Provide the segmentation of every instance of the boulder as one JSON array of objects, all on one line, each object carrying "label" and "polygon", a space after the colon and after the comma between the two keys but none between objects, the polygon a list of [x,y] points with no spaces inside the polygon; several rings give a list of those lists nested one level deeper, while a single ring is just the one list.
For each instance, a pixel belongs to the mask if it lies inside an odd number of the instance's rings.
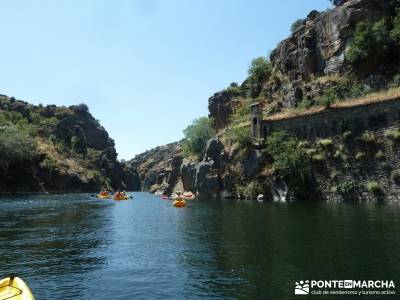
[{"label": "boulder", "polygon": [[218,163],[218,162],[221,157],[221,152],[223,155],[224,151],[224,146],[218,139],[214,138],[213,138],[209,140],[208,140],[206,145],[205,152],[203,160],[211,159]]},{"label": "boulder", "polygon": [[272,198],[274,202],[285,202],[293,200],[290,194],[288,185],[282,180],[274,179],[271,184],[271,188]]},{"label": "boulder", "polygon": [[253,177],[257,175],[259,173],[261,164],[262,162],[262,158],[261,154],[259,150],[251,150],[247,155],[240,160],[240,164],[242,167],[245,177]]},{"label": "boulder", "polygon": [[189,161],[185,159],[183,162],[181,166],[181,178],[183,186],[184,191],[194,191],[196,190],[195,186],[196,180],[196,164]]},{"label": "boulder", "polygon": [[274,182],[274,183],[271,188],[272,189],[272,193],[273,201],[276,202],[286,202],[287,195],[288,193],[287,186],[285,185]]},{"label": "boulder", "polygon": [[219,194],[222,189],[222,184],[220,176],[217,173],[215,169],[211,169],[215,162],[211,161],[203,161],[198,164],[196,168],[196,188],[198,193],[202,196],[215,196]]},{"label": "boulder", "polygon": [[167,185],[165,188],[165,193],[169,194],[172,193],[172,192],[174,188],[177,183],[180,173],[181,166],[183,158],[179,155],[180,156],[175,156],[169,161],[171,170],[166,181]]},{"label": "boulder", "polygon": [[291,108],[296,107],[299,102],[303,99],[303,91],[301,87],[299,86],[294,86],[294,83],[290,83],[283,86],[283,92],[284,96],[283,101],[283,107],[287,108]]}]

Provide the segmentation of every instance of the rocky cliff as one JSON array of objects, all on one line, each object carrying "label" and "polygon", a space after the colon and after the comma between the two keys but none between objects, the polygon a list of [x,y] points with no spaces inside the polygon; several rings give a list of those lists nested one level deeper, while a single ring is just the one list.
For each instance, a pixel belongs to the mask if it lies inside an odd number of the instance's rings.
[{"label": "rocky cliff", "polygon": [[102,186],[117,189],[137,189],[137,179],[132,171],[124,172],[124,167],[117,160],[117,155],[113,141],[106,131],[90,113],[84,104],[67,107],[58,107],[54,105],[42,106],[37,106],[5,96],[0,96],[0,193],[29,192],[76,192],[80,191],[93,192],[98,191]]},{"label": "rocky cliff", "polygon": [[161,146],[146,152],[138,155],[127,164],[132,170],[137,170],[141,180],[143,189],[152,192],[160,192],[165,194],[169,194],[176,190],[181,190],[192,191],[203,197],[235,197],[235,187],[241,180],[246,181],[256,177],[260,171],[261,161],[260,163],[261,155],[259,150],[243,150],[237,145],[224,145],[218,138],[213,138],[208,141],[203,155],[200,160],[196,160],[183,157],[181,147],[179,143],[173,143],[165,146]]},{"label": "rocky cliff", "polygon": [[[233,83],[225,90],[216,93],[208,100],[209,116],[214,119],[217,136],[208,141],[203,153],[197,159],[183,158],[179,144],[166,145],[138,156],[129,164],[132,169],[138,169],[144,189],[169,193],[175,189],[191,190],[205,197],[243,197],[255,199],[258,193],[263,193],[266,199],[280,201],[299,199],[323,199],[337,201],[350,199],[371,200],[387,199],[397,201],[400,196],[398,167],[400,162],[399,147],[400,129],[397,124],[380,124],[379,129],[369,128],[355,131],[337,132],[327,137],[310,140],[278,132],[261,141],[252,140],[248,137],[250,130],[245,127],[250,118],[249,104],[255,101],[262,103],[264,116],[272,116],[289,109],[293,112],[306,110],[313,106],[324,105],[327,110],[333,102],[362,97],[373,91],[379,91],[400,85],[400,40],[396,42],[396,26],[400,26],[399,1],[387,0],[350,0],[339,6],[323,12],[312,11],[305,19],[298,22],[290,37],[281,42],[271,54],[269,62],[264,63],[267,71],[255,80],[252,74],[240,85]],[[363,60],[350,59],[349,52],[358,51]],[[312,131],[318,130],[311,124],[303,124]],[[358,128],[357,119],[354,115],[354,128]],[[398,89],[391,92],[396,98],[399,93]],[[380,122],[380,116],[370,116]],[[319,129],[324,124],[316,124]],[[234,128],[241,130],[235,133]]]},{"label": "rocky cliff", "polygon": [[[387,0],[350,0],[339,6],[323,12],[313,11],[304,19],[299,21],[299,25],[289,37],[280,43],[270,54],[271,71],[269,76],[262,81],[256,95],[257,101],[264,103],[264,113],[269,116],[288,108],[298,107],[302,101],[310,105],[316,104],[328,89],[333,87],[341,98],[361,94],[365,91],[384,89],[399,70],[400,52],[398,47],[386,46],[392,51],[387,51],[381,56],[372,54],[367,60],[357,63],[352,63],[346,56],[354,39],[354,34],[360,21],[370,24],[384,20],[387,27],[381,30],[391,30],[389,24],[396,14],[396,9],[400,8],[399,1]],[[227,89],[213,95],[209,100],[209,116],[215,119],[216,129],[220,130],[226,127],[231,116],[242,99],[247,97],[247,92],[249,88],[249,77],[241,85],[239,90]],[[339,82],[341,88],[336,88]],[[343,90],[349,90],[347,94]]]},{"label": "rocky cliff", "polygon": [[171,193],[177,185],[180,177],[180,168],[183,158],[182,152],[179,143],[173,143],[166,145],[157,147],[138,155],[127,163],[126,165],[128,169],[138,173],[138,176],[141,182],[142,188],[151,192],[161,191],[167,193]]}]

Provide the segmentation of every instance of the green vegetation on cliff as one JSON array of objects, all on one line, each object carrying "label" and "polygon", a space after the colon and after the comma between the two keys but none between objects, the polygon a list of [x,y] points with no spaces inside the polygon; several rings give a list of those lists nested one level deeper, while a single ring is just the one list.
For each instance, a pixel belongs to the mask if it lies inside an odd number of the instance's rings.
[{"label": "green vegetation on cliff", "polygon": [[184,155],[188,157],[193,156],[200,158],[205,148],[207,141],[215,135],[215,132],[213,128],[213,120],[207,117],[203,117],[193,121],[193,123],[184,129],[184,139],[182,143],[182,147]]},{"label": "green vegetation on cliff", "polygon": [[397,14],[394,25],[385,19],[382,19],[376,23],[364,22],[364,21],[357,24],[353,41],[350,45],[349,50],[347,54],[347,58],[350,62],[355,63],[369,59],[375,60],[384,58],[388,53],[389,51],[393,51],[398,40],[398,28],[393,27],[397,26],[399,16]]},{"label": "green vegetation on cliff", "polygon": [[271,159],[273,168],[274,168],[276,175],[284,179],[299,197],[304,196],[312,191],[310,184],[311,180],[311,175],[310,160],[307,154],[305,144],[301,143],[299,140],[283,131],[275,131],[267,138],[264,151],[263,149],[264,158]]},{"label": "green vegetation on cliff", "polygon": [[259,57],[254,59],[253,59],[248,70],[249,76],[247,80],[247,85],[249,89],[249,96],[253,98],[258,97],[261,91],[263,82],[267,80],[271,74],[272,69],[270,61],[264,57]]},{"label": "green vegetation on cliff", "polygon": [[0,168],[3,175],[0,179],[0,192],[65,191],[94,191],[103,186],[119,188],[123,186],[122,179],[123,175],[122,168],[116,160],[116,154],[113,141],[101,125],[90,114],[87,106],[83,104],[67,107],[58,107],[54,105],[42,106],[35,106],[28,103],[4,96],[0,96]]},{"label": "green vegetation on cliff", "polygon": [[226,140],[234,144],[234,143],[238,143],[240,147],[244,147],[242,148],[246,149],[250,148],[254,143],[254,140],[250,134],[249,129],[249,128],[238,125],[239,126],[234,126],[226,129]]},{"label": "green vegetation on cliff", "polygon": [[[398,1],[363,0],[332,1],[336,7],[323,12],[312,11],[307,17],[294,23],[289,37],[278,44],[268,57],[255,58],[249,66],[247,78],[241,83],[232,83],[225,89],[214,94],[208,101],[209,115],[215,120],[214,127],[216,134],[208,127],[211,123],[197,121],[185,130],[185,139],[182,146],[186,157],[193,158],[184,160],[181,177],[184,188],[214,195],[238,193],[248,198],[254,198],[259,193],[281,200],[312,196],[336,200],[362,199],[373,200],[379,196],[372,182],[376,182],[385,196],[398,195],[398,178],[400,131],[386,114],[373,110],[377,114],[366,117],[357,114],[356,107],[389,103],[398,99],[400,82],[400,18]],[[263,139],[254,139],[249,132],[254,119],[250,120],[250,104],[259,102],[264,120],[260,135],[268,135]],[[166,176],[161,168],[153,166],[154,159],[150,158],[152,182],[161,182]],[[317,116],[339,116],[340,110],[344,115],[348,111],[349,117],[333,119],[328,126],[324,120],[317,120]],[[292,135],[281,131],[277,128],[289,130]],[[211,142],[207,144],[207,139],[216,136]],[[180,170],[179,165],[174,165],[174,170]],[[141,164],[146,171],[148,166]]]},{"label": "green vegetation on cliff", "polygon": [[5,127],[5,125],[1,125],[4,127],[0,131],[0,166],[2,173],[10,168],[16,167],[18,165],[24,166],[26,164],[30,164],[34,161],[39,159],[39,154],[35,146],[32,138],[22,130],[17,127]]}]

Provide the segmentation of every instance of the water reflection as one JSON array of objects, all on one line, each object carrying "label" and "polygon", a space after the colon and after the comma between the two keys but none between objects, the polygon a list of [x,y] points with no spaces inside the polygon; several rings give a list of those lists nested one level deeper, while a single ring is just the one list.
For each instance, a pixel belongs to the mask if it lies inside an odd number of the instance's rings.
[{"label": "water reflection", "polygon": [[397,279],[400,265],[400,256],[392,252],[399,247],[400,224],[399,219],[400,210],[394,206],[326,204],[322,203],[268,203],[262,204],[249,202],[212,202],[196,204],[181,221],[187,226],[182,226],[187,250],[183,264],[190,272],[190,284],[201,293],[208,296],[213,295],[230,298],[292,298],[294,281],[306,278],[321,279]]},{"label": "water reflection", "polygon": [[[67,195],[49,196],[41,196],[21,197],[14,199],[2,198],[0,204],[0,252],[1,256],[0,267],[1,275],[11,272],[22,275],[30,284],[38,299],[53,299],[52,291],[57,290],[58,296],[74,296],[79,297],[83,295],[78,287],[85,273],[92,269],[97,268],[104,263],[105,259],[100,250],[108,244],[107,230],[109,222],[107,214],[109,204],[91,199],[86,195]],[[57,282],[61,282],[61,277],[63,284],[54,284]]]},{"label": "water reflection", "polygon": [[289,299],[293,297],[294,281],[306,279],[374,279],[397,280],[400,267],[400,238],[400,208],[396,206],[312,203],[258,203],[254,202],[194,201],[187,208],[177,209],[168,202],[146,193],[135,193],[133,200],[119,202],[94,199],[86,195],[74,195],[38,196],[9,199],[5,198],[0,199],[0,273],[14,272],[22,275],[29,283],[38,299],[98,298],[105,299],[191,299],[196,298],[251,299]]}]

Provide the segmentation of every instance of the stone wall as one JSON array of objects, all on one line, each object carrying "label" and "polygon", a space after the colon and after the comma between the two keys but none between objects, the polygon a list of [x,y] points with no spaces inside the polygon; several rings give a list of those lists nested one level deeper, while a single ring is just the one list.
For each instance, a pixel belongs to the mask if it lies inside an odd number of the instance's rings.
[{"label": "stone wall", "polygon": [[300,138],[311,140],[341,134],[347,131],[355,133],[367,130],[374,130],[386,127],[400,125],[400,98],[369,104],[364,104],[351,107],[341,108],[332,108],[314,114],[299,116],[278,120],[263,120],[261,129],[260,136],[264,138],[268,136],[272,131],[283,130],[288,132]]}]

